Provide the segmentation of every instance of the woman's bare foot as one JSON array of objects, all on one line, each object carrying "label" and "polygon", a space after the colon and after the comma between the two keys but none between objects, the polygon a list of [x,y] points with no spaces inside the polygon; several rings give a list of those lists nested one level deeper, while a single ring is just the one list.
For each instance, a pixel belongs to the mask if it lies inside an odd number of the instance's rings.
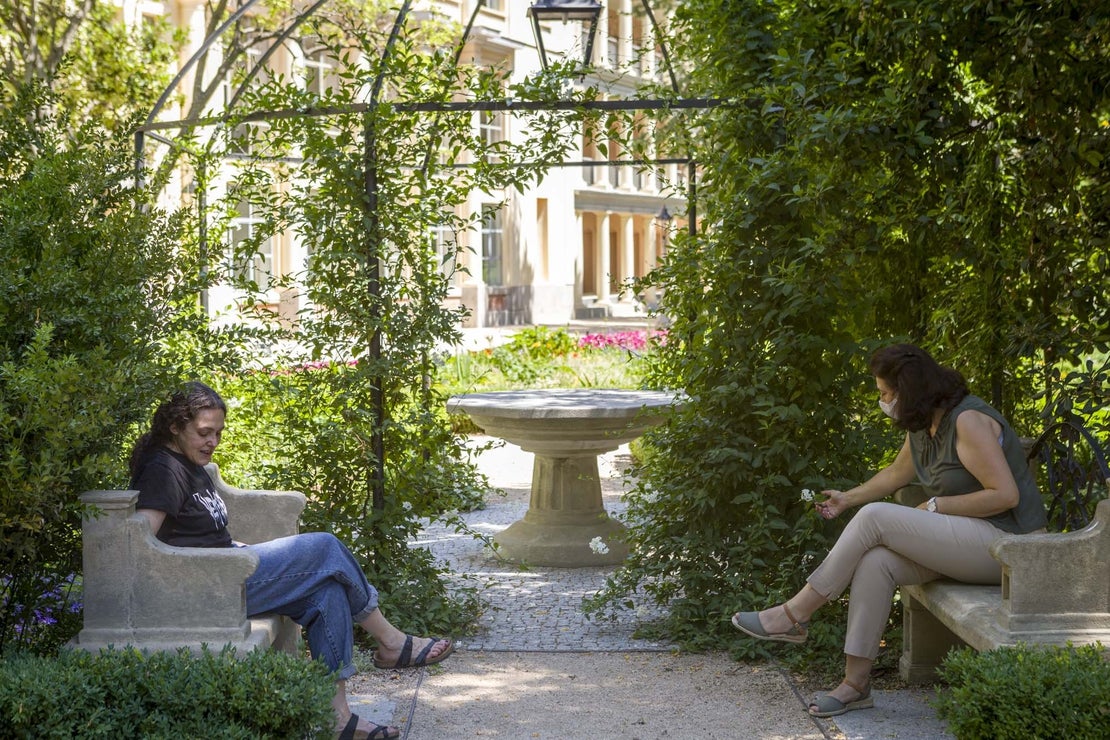
[{"label": "woman's bare foot", "polygon": [[450,655],[456,649],[453,641],[448,638],[424,638],[407,635],[400,644],[388,645],[382,642],[374,654],[374,665],[379,668],[394,668],[417,667],[438,663]]},{"label": "woman's bare foot", "polygon": [[391,740],[401,737],[399,727],[379,725],[347,712],[346,717],[337,717],[337,723],[335,728],[337,740]]}]

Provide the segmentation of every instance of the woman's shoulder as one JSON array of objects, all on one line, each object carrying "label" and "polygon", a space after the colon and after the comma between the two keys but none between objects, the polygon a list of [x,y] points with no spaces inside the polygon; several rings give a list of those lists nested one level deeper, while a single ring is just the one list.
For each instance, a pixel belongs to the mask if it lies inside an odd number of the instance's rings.
[{"label": "woman's shoulder", "polygon": [[953,409],[954,422],[958,430],[964,433],[981,427],[994,433],[998,432],[995,424],[1004,425],[1004,419],[999,412],[980,398],[969,395]]},{"label": "woman's shoulder", "polygon": [[153,477],[160,478],[187,478],[190,473],[187,463],[166,447],[158,447],[149,454],[140,465],[132,484],[139,480]]},{"label": "woman's shoulder", "polygon": [[[952,407],[947,415],[954,423],[958,423],[961,418],[965,416],[968,411],[975,412],[997,420],[1000,416],[999,412],[978,396],[968,394],[961,399],[956,405]],[[975,416],[979,414],[973,414],[970,416]]]},{"label": "woman's shoulder", "polygon": [[960,410],[981,410],[985,408],[993,410],[982,398],[972,394],[968,394],[962,398],[958,404],[953,408]]}]

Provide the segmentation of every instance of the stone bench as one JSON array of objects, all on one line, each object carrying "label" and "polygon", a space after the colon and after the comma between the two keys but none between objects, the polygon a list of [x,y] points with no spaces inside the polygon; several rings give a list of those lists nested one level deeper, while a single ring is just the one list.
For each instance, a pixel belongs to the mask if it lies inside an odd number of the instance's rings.
[{"label": "stone bench", "polygon": [[[229,644],[242,651],[268,647],[295,652],[301,628],[286,617],[268,615],[247,619],[244,581],[258,566],[258,555],[241,548],[188,548],[168,546],[155,538],[145,517],[136,513],[137,491],[91,491],[80,496],[84,503],[99,510],[99,516],[86,516],[82,521],[84,624],[71,646],[92,651],[106,647],[131,645],[144,651],[175,650],[184,646],[197,653],[204,645],[215,651]],[[215,464],[206,467],[228,509],[230,534],[236,541],[253,544],[297,533],[299,517],[306,502],[301,493],[243,490],[224,483]]]},{"label": "stone bench", "polygon": [[[991,554],[1002,564],[1002,583],[997,586],[972,585],[943,579],[921,585],[902,587],[903,615],[903,651],[899,672],[908,683],[934,682],[937,669],[951,648],[967,646],[982,651],[1023,642],[1059,645],[1100,643],[1110,648],[1110,499],[1104,498],[1110,485],[1110,473],[1103,448],[1074,415],[1052,424],[1039,438],[1027,444],[1028,459],[1038,470],[1042,493],[1050,497],[1049,533],[1001,536],[991,547]],[[902,503],[915,504],[913,492],[901,492]],[[1087,463],[1075,453],[1085,446]]]}]

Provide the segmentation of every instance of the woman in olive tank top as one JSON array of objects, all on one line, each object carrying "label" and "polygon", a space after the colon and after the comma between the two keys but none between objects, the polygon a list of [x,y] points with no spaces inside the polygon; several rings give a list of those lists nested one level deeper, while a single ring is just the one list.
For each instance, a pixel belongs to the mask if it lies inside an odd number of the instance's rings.
[{"label": "woman in olive tank top", "polygon": [[[1001,567],[988,550],[996,538],[1006,533],[1021,534],[1042,530],[1047,520],[1044,506],[1017,435],[1000,413],[970,393],[959,372],[939,365],[927,352],[913,345],[899,344],[876,351],[869,364],[879,392],[879,406],[907,435],[894,461],[864,483],[847,491],[827,490],[815,505],[820,516],[830,520],[853,507],[862,506],[819,567],[808,577],[806,586],[783,604],[758,612],[737,612],[732,619],[734,626],[756,639],[793,643],[805,642],[811,616],[823,605],[851,587],[845,647],[846,663],[844,680],[832,691],[816,695],[808,707],[812,716],[827,717],[873,706],[869,678],[896,588],[946,577],[969,583],[998,584],[1001,579]],[[916,508],[878,501],[916,480],[927,492],[928,500]]]}]

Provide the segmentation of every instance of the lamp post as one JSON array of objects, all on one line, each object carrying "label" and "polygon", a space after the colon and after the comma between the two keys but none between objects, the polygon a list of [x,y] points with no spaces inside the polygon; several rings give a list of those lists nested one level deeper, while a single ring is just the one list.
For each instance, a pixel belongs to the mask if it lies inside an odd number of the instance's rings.
[{"label": "lamp post", "polygon": [[588,25],[582,62],[585,69],[590,66],[595,35],[602,9],[601,0],[535,0],[528,10],[542,66],[545,71],[548,67],[547,53],[543,41],[541,23],[559,20],[565,23],[569,21],[578,21]]},{"label": "lamp post", "polygon": [[673,217],[664,203],[656,219],[660,223],[662,230],[662,241],[660,258],[665,256],[668,244],[668,239]]}]

